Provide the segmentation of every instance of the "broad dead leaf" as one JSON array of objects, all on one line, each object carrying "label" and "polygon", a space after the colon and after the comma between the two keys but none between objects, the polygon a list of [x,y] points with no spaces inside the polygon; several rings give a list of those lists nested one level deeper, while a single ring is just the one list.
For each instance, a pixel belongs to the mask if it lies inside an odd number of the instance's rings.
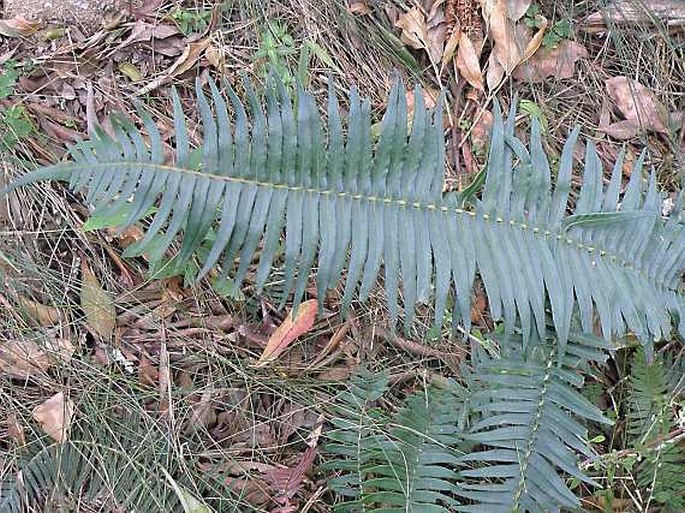
[{"label": "broad dead leaf", "polygon": [[369,14],[371,10],[366,0],[349,0],[348,12],[352,14],[360,15]]},{"label": "broad dead leaf", "polygon": [[525,15],[529,8],[531,4],[531,0],[506,0],[506,4],[509,18],[513,21],[517,21]]},{"label": "broad dead leaf", "polygon": [[573,76],[575,72],[575,64],[579,59],[588,58],[588,53],[584,46],[574,41],[564,40],[554,49],[542,48],[536,51],[532,57],[516,69],[513,76],[516,80],[531,82],[541,82],[552,76],[561,79],[569,78]]},{"label": "broad dead leaf", "polygon": [[32,21],[28,20],[22,16],[17,16],[13,18],[0,20],[0,35],[11,38],[26,37],[30,36],[36,32],[37,32],[41,25],[39,21]]},{"label": "broad dead leaf", "polygon": [[318,305],[317,300],[313,299],[304,302],[299,306],[294,317],[291,313],[287,315],[283,322],[271,336],[268,341],[265,349],[255,365],[257,368],[265,366],[278,358],[289,346],[294,340],[311,329],[314,323],[316,317]]},{"label": "broad dead leaf", "polygon": [[607,80],[605,84],[608,95],[612,99],[627,121],[631,121],[645,129],[663,133],[668,132],[667,124],[668,112],[652,91],[638,82],[625,76],[619,76]]},{"label": "broad dead leaf", "polygon": [[16,443],[20,446],[24,446],[26,444],[25,431],[16,414],[12,412],[7,418],[6,422],[7,426],[7,433],[9,437]]},{"label": "broad dead leaf", "polygon": [[491,53],[488,59],[488,67],[486,73],[486,81],[489,91],[495,90],[502,82],[504,78],[505,74],[505,70],[493,53]]},{"label": "broad dead leaf", "polygon": [[154,80],[138,91],[136,95],[143,95],[165,84],[175,77],[191,69],[197,62],[205,50],[207,49],[211,42],[210,38],[205,38],[195,42],[188,43],[183,52],[169,69],[158,78]]},{"label": "broad dead leaf", "polygon": [[456,66],[463,78],[473,87],[484,92],[483,76],[479,61],[481,51],[477,51],[473,43],[466,33],[462,32],[460,37],[456,60]]},{"label": "broad dead leaf", "polygon": [[35,320],[38,324],[44,327],[48,327],[56,325],[60,319],[59,310],[53,307],[47,306],[22,296],[19,296],[18,300],[21,307],[31,319]]},{"label": "broad dead leaf", "polygon": [[49,358],[43,349],[35,342],[29,339],[23,339],[21,340],[9,340],[3,341],[0,345],[0,371],[8,376],[19,379],[25,379],[44,372],[49,368],[50,364]]},{"label": "broad dead leaf", "polygon": [[521,61],[523,45],[518,41],[516,31],[513,23],[509,17],[505,0],[497,0],[493,6],[488,19],[489,23],[489,32],[494,42],[493,53],[499,63],[504,69],[507,74],[511,73],[519,63]]},{"label": "broad dead leaf", "polygon": [[95,334],[99,336],[106,342],[110,341],[112,337],[116,323],[116,314],[113,297],[103,289],[98,280],[89,267],[85,259],[82,259],[82,284],[80,297],[81,305],[86,317],[88,324]]},{"label": "broad dead leaf", "polygon": [[598,131],[602,132],[613,138],[620,140],[627,140],[632,138],[639,134],[641,130],[640,124],[634,120],[624,120],[602,127],[603,126],[598,127]]},{"label": "broad dead leaf", "polygon": [[32,413],[32,417],[38,422],[45,433],[56,441],[61,443],[67,440],[70,426],[74,411],[74,403],[68,398],[66,398],[63,392],[59,392],[35,408]]},{"label": "broad dead leaf", "polygon": [[434,66],[438,66],[442,61],[446,35],[446,28],[441,10],[434,6],[430,13],[428,19],[420,7],[415,7],[401,15],[395,24],[395,26],[402,29],[400,40],[415,49],[422,49],[426,51],[431,62]]}]

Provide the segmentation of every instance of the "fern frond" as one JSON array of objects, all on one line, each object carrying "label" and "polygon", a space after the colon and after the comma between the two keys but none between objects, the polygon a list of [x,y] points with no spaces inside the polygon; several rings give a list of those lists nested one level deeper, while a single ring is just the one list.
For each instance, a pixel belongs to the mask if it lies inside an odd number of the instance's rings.
[{"label": "fern frond", "polygon": [[670,337],[672,314],[685,335],[685,300],[678,284],[685,261],[685,225],[680,218],[683,196],[669,221],[662,221],[655,174],[643,181],[643,155],[635,165],[625,192],[621,194],[623,159],[621,155],[605,188],[602,167],[593,143],[587,142],[581,191],[571,216],[567,216],[575,144],[579,131],[571,133],[561,155],[554,188],[549,163],[542,146],[539,123],[533,119],[529,149],[514,136],[514,109],[505,123],[497,106],[482,198],[442,195],[445,157],[441,101],[433,112],[426,108],[417,90],[411,132],[407,128],[407,103],[400,83],[393,86],[377,144],[372,143],[370,105],[352,88],[347,119],[343,121],[331,86],[324,124],[311,94],[299,87],[295,106],[282,84],[268,85],[263,103],[249,83],[245,82],[246,108],[231,87],[225,86],[235,122],[217,85],[209,81],[210,100],[197,82],[196,90],[203,131],[201,168],[194,166],[179,96],[173,93],[175,140],[174,163],[165,163],[160,134],[147,113],[140,111],[150,143],[132,123],[114,118],[115,140],[98,130],[91,140],[71,147],[72,161],[33,171],[3,191],[44,179],[67,180],[71,188],[84,191],[96,214],[129,208],[123,227],[142,219],[153,205],[159,205],[143,240],[127,249],[127,256],[148,252],[157,259],[166,252],[178,233],[185,234],[176,262],[180,267],[203,243],[212,229],[214,234],[199,277],[218,264],[224,277],[232,273],[239,288],[261,241],[261,254],[254,281],[260,290],[270,274],[284,232],[284,294],[294,293],[295,307],[301,302],[311,270],[316,266],[319,298],[347,269],[343,311],[357,292],[365,300],[383,267],[388,308],[394,322],[400,315],[399,290],[401,277],[405,325],[410,325],[416,303],[434,296],[437,326],[441,325],[449,293],[455,293],[455,323],[470,324],[471,288],[477,272],[483,278],[493,318],[503,320],[508,333],[519,323],[526,340],[535,328],[543,334],[548,300],[562,355],[575,307],[579,310],[584,331],[590,332],[595,311],[606,339],[632,330],[650,351],[652,340]]},{"label": "fern frond", "polygon": [[[333,470],[343,473],[329,482],[331,489],[349,500],[338,504],[334,510],[342,512],[391,513],[442,513],[459,504],[456,499],[458,454],[456,448],[462,441],[458,424],[464,399],[463,394],[456,384],[447,383],[440,387],[434,385],[409,397],[401,410],[381,425],[376,423],[360,426],[360,410],[339,410],[332,422],[337,428],[328,435],[335,442],[327,444],[327,450],[337,457],[324,465],[324,469]],[[366,404],[362,396],[356,400]],[[393,426],[389,431],[387,425]]]},{"label": "fern frond", "polygon": [[0,511],[8,513],[23,513],[25,503],[33,507],[46,501],[61,498],[65,500],[83,496],[92,501],[115,508],[122,508],[127,511],[181,511],[180,504],[177,497],[158,478],[158,467],[164,463],[156,459],[148,452],[142,462],[136,459],[136,454],[141,448],[131,448],[131,454],[125,454],[111,447],[100,446],[93,442],[69,441],[62,444],[55,444],[44,447],[31,457],[18,463],[22,476],[3,480],[0,491]]},{"label": "fern frond", "polygon": [[630,382],[629,407],[626,417],[628,423],[627,430],[632,440],[641,445],[669,432],[670,424],[669,394],[667,389],[666,374],[661,361],[657,358],[651,363],[647,361],[643,352],[639,351],[632,359]]},{"label": "fern frond", "polygon": [[661,360],[657,359],[648,363],[643,352],[639,351],[633,356],[629,383],[630,387],[628,400],[627,433],[643,457],[636,470],[638,484],[653,501],[661,505],[663,510],[675,512],[685,510],[685,474],[683,470],[685,463],[685,454],[679,446],[668,441],[650,445],[649,442],[654,442],[676,430],[676,426],[671,407],[672,396],[668,386],[668,376]]},{"label": "fern frond", "polygon": [[[475,504],[460,506],[460,511],[490,513],[520,511],[546,511],[579,507],[581,503],[565,483],[564,475],[571,476],[590,484],[595,484],[578,469],[577,455],[593,456],[586,441],[587,432],[579,420],[591,420],[608,424],[602,413],[577,391],[583,381],[573,367],[576,358],[559,358],[558,351],[552,341],[532,337],[526,346],[520,336],[501,340],[502,358],[495,359],[484,356],[475,369],[472,377],[481,390],[473,388],[469,401],[477,419],[465,437],[482,445],[484,450],[472,452],[460,458],[460,463],[475,466],[460,472],[461,477],[469,482],[461,484],[459,495],[472,500]],[[577,339],[572,337],[565,349],[578,353],[600,354],[605,345],[599,340],[584,337]]]}]

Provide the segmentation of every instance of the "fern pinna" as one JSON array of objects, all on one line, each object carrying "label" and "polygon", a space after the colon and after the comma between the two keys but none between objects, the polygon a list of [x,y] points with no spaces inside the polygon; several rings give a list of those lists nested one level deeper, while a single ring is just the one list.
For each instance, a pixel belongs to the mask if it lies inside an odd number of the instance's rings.
[{"label": "fern pinna", "polygon": [[179,96],[173,92],[175,139],[174,162],[165,162],[161,136],[147,112],[139,112],[150,141],[128,120],[114,118],[114,140],[98,129],[89,141],[71,147],[72,160],[30,172],[3,191],[44,179],[68,180],[71,188],[83,191],[97,213],[125,211],[124,227],[139,221],[159,202],[145,238],[127,250],[129,256],[147,252],[154,258],[161,258],[181,231],[184,235],[176,265],[184,263],[203,244],[209,245],[199,277],[219,263],[223,277],[232,273],[239,287],[249,271],[252,257],[262,247],[254,282],[260,290],[270,275],[284,233],[285,296],[294,291],[294,306],[301,302],[311,270],[316,267],[319,298],[325,289],[335,286],[346,268],[346,283],[342,307],[344,311],[357,292],[364,301],[383,268],[387,304],[393,321],[399,317],[399,294],[401,282],[405,325],[411,323],[415,304],[434,298],[437,326],[442,324],[449,293],[455,296],[454,323],[470,324],[471,287],[477,273],[483,278],[493,318],[502,319],[509,334],[518,322],[526,339],[534,329],[544,334],[546,309],[550,308],[562,351],[567,338],[574,308],[578,309],[584,330],[590,332],[596,312],[605,338],[632,330],[650,350],[652,340],[671,336],[671,313],[679,320],[679,331],[685,334],[685,302],[679,282],[685,259],[685,226],[682,221],[682,193],[671,217],[663,222],[654,172],[645,185],[642,158],[635,164],[625,192],[621,193],[623,158],[617,160],[607,187],[603,186],[602,166],[592,143],[587,141],[582,187],[572,215],[567,215],[572,171],[572,157],[579,130],[571,133],[561,155],[553,188],[550,166],[542,145],[539,123],[533,119],[529,150],[514,134],[515,106],[505,123],[496,107],[484,188],[479,198],[471,194],[443,194],[444,152],[441,102],[435,110],[427,109],[417,89],[410,132],[407,127],[407,102],[399,81],[392,89],[377,143],[372,138],[370,105],[352,88],[345,124],[330,86],[325,124],[312,95],[299,87],[295,104],[281,83],[271,83],[264,92],[265,108],[251,84],[244,82],[248,110],[228,84],[224,85],[232,107],[234,125],[220,89],[210,79],[211,102],[198,81],[196,89],[203,130],[201,167],[195,167]]}]

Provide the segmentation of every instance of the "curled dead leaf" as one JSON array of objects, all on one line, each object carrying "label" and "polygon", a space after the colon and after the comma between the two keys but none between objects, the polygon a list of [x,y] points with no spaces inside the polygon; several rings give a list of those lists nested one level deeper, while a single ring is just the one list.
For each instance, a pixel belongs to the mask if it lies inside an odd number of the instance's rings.
[{"label": "curled dead leaf", "polygon": [[74,405],[73,401],[65,396],[63,392],[59,392],[36,407],[32,413],[32,417],[38,422],[45,433],[56,441],[61,443],[68,439],[68,434],[74,412]]}]

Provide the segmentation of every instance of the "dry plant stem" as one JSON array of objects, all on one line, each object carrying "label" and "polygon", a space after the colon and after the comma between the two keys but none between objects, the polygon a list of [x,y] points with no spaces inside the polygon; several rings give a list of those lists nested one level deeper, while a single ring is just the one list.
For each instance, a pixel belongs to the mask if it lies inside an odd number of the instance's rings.
[{"label": "dry plant stem", "polygon": [[460,360],[460,356],[453,353],[446,353],[426,346],[420,343],[402,338],[398,335],[392,333],[384,328],[376,327],[373,332],[384,340],[401,349],[412,354],[429,358],[439,359],[453,371],[455,375],[460,375],[459,364]]}]

